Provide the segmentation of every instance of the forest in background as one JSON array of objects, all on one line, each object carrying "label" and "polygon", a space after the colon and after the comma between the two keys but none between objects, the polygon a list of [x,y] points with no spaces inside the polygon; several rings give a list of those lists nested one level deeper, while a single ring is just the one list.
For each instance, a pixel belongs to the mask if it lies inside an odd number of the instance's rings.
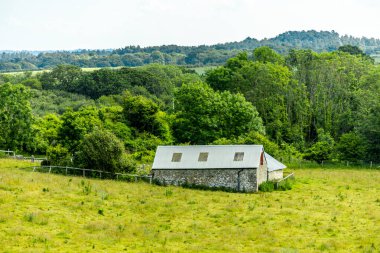
[{"label": "forest in background", "polygon": [[347,45],[357,46],[367,54],[376,57],[380,52],[380,39],[366,38],[367,37],[357,38],[347,35],[341,36],[334,31],[289,31],[269,39],[258,40],[254,38],[247,37],[244,41],[223,43],[214,45],[186,46],[169,45],[145,47],[135,46],[128,46],[120,49],[92,50],[59,51],[35,52],[23,51],[19,52],[11,51],[0,51],[0,72],[4,72],[28,70],[50,69],[62,64],[69,64],[84,68],[97,68],[125,66],[130,67],[140,66],[153,63],[189,66],[213,66],[222,65],[230,58],[235,56],[243,51],[250,51],[262,46],[267,46],[279,53],[283,55],[287,55],[291,49],[309,49],[319,53],[322,52],[331,52],[337,50],[340,46]]},{"label": "forest in background", "polygon": [[134,171],[138,164],[148,164],[152,162],[157,145],[222,144],[263,144],[267,152],[283,160],[296,158],[317,161],[348,161],[352,163],[369,162],[380,162],[380,67],[375,65],[372,59],[356,46],[343,46],[332,52],[315,52],[311,50],[291,49],[285,57],[269,47],[263,46],[251,51],[241,52],[224,62],[222,66],[210,70],[200,76],[192,70],[182,66],[150,64],[141,67],[112,69],[105,68],[89,72],[83,71],[80,67],[72,65],[58,65],[51,70],[34,75],[30,72],[0,75],[0,147],[35,154],[47,155],[50,165],[73,165],[87,168],[111,171]]}]

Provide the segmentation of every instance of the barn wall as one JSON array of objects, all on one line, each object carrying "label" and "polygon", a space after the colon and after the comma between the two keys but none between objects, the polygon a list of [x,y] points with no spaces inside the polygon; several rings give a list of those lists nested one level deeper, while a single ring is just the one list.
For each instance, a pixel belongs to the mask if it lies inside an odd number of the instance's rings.
[{"label": "barn wall", "polygon": [[238,184],[238,173],[240,170],[240,191],[253,192],[257,191],[258,187],[257,182],[257,169],[201,169],[197,170],[185,169],[177,169],[179,170],[171,169],[153,169],[154,179],[162,183],[170,184],[175,185],[181,185],[185,183],[193,184],[211,187],[224,187],[232,189],[237,190]]},{"label": "barn wall", "polygon": [[277,170],[269,172],[269,180],[272,181],[270,180],[275,180],[282,179],[283,177],[283,170]]},{"label": "barn wall", "polygon": [[259,166],[258,185],[259,185],[263,182],[267,181],[267,164],[265,160],[264,160],[262,165]]}]

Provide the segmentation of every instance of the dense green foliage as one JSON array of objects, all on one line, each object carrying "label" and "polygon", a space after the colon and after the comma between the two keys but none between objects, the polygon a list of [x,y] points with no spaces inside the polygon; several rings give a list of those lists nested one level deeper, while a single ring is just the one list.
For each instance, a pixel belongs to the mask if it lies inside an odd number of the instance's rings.
[{"label": "dense green foliage", "polygon": [[[251,102],[256,108],[262,118],[268,135],[278,143],[282,140],[289,142],[299,139],[303,140],[302,132],[306,122],[308,104],[305,87],[302,83],[298,83],[292,80],[292,73],[288,67],[277,63],[281,57],[272,50],[267,50],[261,53],[260,58],[254,57],[255,60],[250,60],[247,54],[241,54],[234,58],[229,59],[225,65],[214,70],[209,71],[206,78],[207,82],[214,88],[220,90],[226,90],[243,93],[247,100]],[[265,58],[269,58],[276,59],[274,63],[270,61],[259,61]]]},{"label": "dense green foliage", "polygon": [[55,146],[49,146],[46,151],[47,161],[49,165],[64,166],[71,165],[72,163],[72,156],[67,148],[63,147],[63,146],[59,144]]},{"label": "dense green foliage", "polygon": [[[372,61],[362,54],[352,54],[340,51],[329,53],[322,53],[318,54],[309,50],[293,50],[283,59],[272,50],[265,48],[257,48],[251,56],[244,53],[228,60],[224,66],[209,71],[206,75],[207,82],[214,88],[222,91],[241,92],[257,109],[263,120],[267,135],[278,144],[288,143],[306,153],[305,157],[319,162],[330,159],[343,159],[352,160],[354,157],[342,156],[342,145],[351,145],[347,141],[343,144],[344,138],[336,148],[335,143],[346,133],[353,132],[360,142],[356,142],[356,160],[379,160],[379,94],[379,68],[373,65]],[[327,142],[318,134],[331,136],[333,142]]]},{"label": "dense green foliage", "polygon": [[22,85],[13,85],[9,83],[6,83],[0,86],[0,145],[11,149],[22,150],[28,142],[30,138],[30,133],[32,121],[31,107],[29,101],[30,93],[29,89]]},{"label": "dense green foliage", "polygon": [[344,160],[352,162],[356,162],[361,160],[366,154],[365,155],[366,149],[367,149],[366,144],[362,137],[358,134],[354,132],[350,132],[346,133],[341,136],[337,145],[337,150],[339,154],[339,159]]},{"label": "dense green foliage", "polygon": [[76,159],[76,163],[85,168],[105,171],[113,173],[127,170],[127,164],[125,151],[123,143],[113,134],[111,132],[97,129],[94,130],[94,131],[84,137],[81,143],[79,148],[80,152],[78,152]]},{"label": "dense green foliage", "polygon": [[54,114],[46,114],[45,116],[37,118],[32,126],[31,134],[32,140],[28,146],[28,150],[34,153],[40,153],[42,154],[46,152],[49,146],[56,143],[58,139],[58,132],[62,126],[62,119],[58,115]]},{"label": "dense green foliage", "polygon": [[109,95],[120,94],[127,89],[137,95],[143,95],[153,99],[159,98],[161,103],[168,107],[172,102],[172,98],[175,88],[181,86],[183,82],[190,83],[199,81],[200,77],[193,72],[183,68],[172,66],[166,66],[154,64],[139,68],[101,69],[90,72],[84,72],[78,67],[67,65],[59,65],[50,72],[44,72],[38,76],[45,90],[56,90],[80,94],[95,99]]},{"label": "dense green foliage", "polygon": [[264,132],[262,121],[253,105],[246,101],[244,97],[239,94],[232,94],[229,92],[222,92],[214,91],[206,84],[200,83],[192,85],[183,85],[178,91],[175,96],[175,105],[176,119],[173,124],[174,134],[178,142],[187,142],[193,144],[206,144],[220,138],[227,138],[236,137],[247,132],[254,130],[260,132]]},{"label": "dense green foliage", "polygon": [[[132,170],[139,164],[151,164],[158,145],[205,144],[263,144],[267,152],[284,160],[304,158],[322,163],[323,161],[378,162],[380,155],[380,70],[367,55],[354,46],[341,47],[338,51],[318,53],[308,50],[291,49],[285,57],[266,46],[257,48],[251,52],[242,52],[227,60],[223,66],[209,69],[202,77],[190,70],[179,66],[153,64],[135,68],[103,69],[87,72],[73,65],[59,65],[50,71],[34,74],[28,73],[0,75],[0,147],[49,156],[51,164],[66,164],[104,169],[109,166],[111,171]],[[99,161],[85,160],[94,151],[96,159],[104,159],[100,151],[112,142],[117,146],[108,149],[121,151],[122,156],[113,160],[118,161],[106,166]]]},{"label": "dense green foliage", "polygon": [[247,38],[243,41],[212,45],[188,46],[167,45],[147,47],[129,46],[114,50],[89,50],[42,52],[3,52],[0,56],[0,71],[10,71],[29,70],[53,68],[61,64],[68,64],[80,67],[92,68],[97,67],[99,68],[123,66],[132,67],[155,63],[162,64],[201,66],[212,65],[220,65],[230,58],[235,56],[243,50],[252,50],[259,47],[267,46],[282,54],[286,54],[291,49],[310,49],[316,52],[331,52],[339,48],[344,51],[348,48],[340,48],[342,45],[350,45],[361,48],[367,54],[378,54],[380,51],[380,40],[371,38],[357,38],[345,35],[341,36],[334,31],[291,31],[283,33],[273,38],[260,40],[253,38]]},{"label": "dense green foliage", "polygon": [[259,191],[264,192],[273,192],[275,188],[274,182],[270,181],[268,181],[261,183],[259,186]]}]

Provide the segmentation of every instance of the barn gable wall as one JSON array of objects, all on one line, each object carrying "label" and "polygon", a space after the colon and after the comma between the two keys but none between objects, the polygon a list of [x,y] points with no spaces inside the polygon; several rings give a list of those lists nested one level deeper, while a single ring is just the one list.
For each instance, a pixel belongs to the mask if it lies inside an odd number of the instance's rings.
[{"label": "barn gable wall", "polygon": [[267,169],[266,165],[260,165],[259,168],[258,179],[257,177],[258,185],[259,185],[263,182],[267,181]]},{"label": "barn gable wall", "polygon": [[258,181],[258,185],[259,185],[263,182],[267,181],[268,177],[267,164],[267,162],[265,158],[263,161],[263,164],[259,166],[259,171],[257,181]]},{"label": "barn gable wall", "polygon": [[200,185],[211,187],[224,187],[236,190],[238,190],[238,179],[240,174],[240,187],[239,191],[254,192],[258,190],[257,177],[257,170],[254,168],[250,169],[204,169],[200,170],[186,169],[180,169],[176,170],[172,169],[168,170],[162,169],[157,169],[153,170],[154,179],[159,181],[161,183],[176,185],[181,185],[185,183]]}]

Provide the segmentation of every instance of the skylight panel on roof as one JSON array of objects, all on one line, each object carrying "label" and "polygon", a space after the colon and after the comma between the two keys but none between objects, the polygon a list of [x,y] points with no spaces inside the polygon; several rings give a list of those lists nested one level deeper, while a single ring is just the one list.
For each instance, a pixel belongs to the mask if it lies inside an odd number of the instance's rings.
[{"label": "skylight panel on roof", "polygon": [[175,162],[180,162],[182,157],[182,153],[173,153],[172,158],[172,160],[170,161]]},{"label": "skylight panel on roof", "polygon": [[236,152],[234,157],[234,161],[243,161],[244,157],[244,152]]},{"label": "skylight panel on roof", "polygon": [[208,154],[210,153],[206,152],[200,152],[199,154],[198,161],[201,162],[206,162],[208,159]]}]

